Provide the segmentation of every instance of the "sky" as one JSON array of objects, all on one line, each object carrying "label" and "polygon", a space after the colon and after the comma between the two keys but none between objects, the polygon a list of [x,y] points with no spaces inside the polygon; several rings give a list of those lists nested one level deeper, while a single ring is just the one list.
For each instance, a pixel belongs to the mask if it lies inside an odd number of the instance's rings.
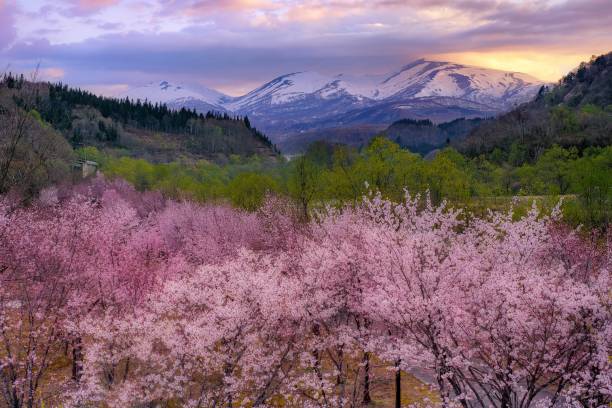
[{"label": "sky", "polygon": [[555,81],[592,55],[612,51],[612,0],[244,0],[0,0],[0,71],[31,72],[39,65],[39,78],[60,81],[107,95],[119,94],[128,88],[163,79],[194,86],[209,86],[231,95],[240,95],[279,75],[291,72],[311,70],[325,74],[378,75],[397,70],[418,57],[528,73],[545,81]]}]

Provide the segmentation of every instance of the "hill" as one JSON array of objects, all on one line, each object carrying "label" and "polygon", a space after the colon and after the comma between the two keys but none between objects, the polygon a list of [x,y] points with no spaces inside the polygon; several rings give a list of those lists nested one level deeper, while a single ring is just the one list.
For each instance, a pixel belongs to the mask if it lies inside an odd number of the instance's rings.
[{"label": "hill", "polygon": [[[10,191],[14,191],[25,197],[31,197],[46,185],[61,182],[70,176],[70,166],[74,159],[74,154],[71,146],[61,133],[44,121],[36,110],[25,108],[26,100],[34,100],[35,95],[42,90],[38,84],[29,83],[11,84],[6,81],[0,81],[0,194],[4,194]],[[19,96],[18,102],[14,99]]]},{"label": "hill", "polygon": [[481,124],[487,120],[483,119],[469,119],[462,118],[439,124],[435,124],[429,120],[421,120],[403,119],[395,122],[381,134],[394,141],[402,147],[407,149],[413,152],[425,155],[431,151],[449,144],[454,141],[464,137]]},{"label": "hill", "polygon": [[297,154],[305,152],[310,145],[319,141],[325,141],[331,144],[341,144],[358,147],[367,145],[371,139],[385,130],[385,125],[356,125],[352,126],[338,127],[303,131],[287,134],[278,138],[277,144],[280,150],[285,154]]},{"label": "hill", "polygon": [[187,163],[203,160],[226,164],[233,156],[248,157],[256,155],[265,159],[276,160],[278,152],[267,137],[251,126],[249,119],[245,117],[232,117],[225,113],[200,113],[184,108],[175,111],[163,104],[100,97],[85,91],[70,88],[65,85],[26,81],[23,77],[16,78],[6,74],[0,80],[0,194],[16,186],[29,196],[46,184],[55,183],[69,177],[71,166],[75,158],[73,149],[92,146],[111,156],[123,156],[146,159],[154,163],[165,163],[179,160]]},{"label": "hill", "polygon": [[564,77],[553,87],[542,87],[533,101],[524,104],[475,129],[463,140],[456,141],[455,146],[470,156],[495,153],[498,160],[509,159],[516,164],[535,160],[547,148],[555,144],[564,147],[575,147],[580,151],[591,146],[609,146],[612,142],[612,53],[591,58],[588,63],[581,63],[577,69]]},{"label": "hill", "polygon": [[564,104],[571,107],[583,107],[587,105],[592,104],[602,107],[607,107],[612,105],[612,52],[607,54],[592,58],[590,62],[583,62],[575,71],[571,72],[562,79],[557,86],[540,95],[540,97],[537,102],[549,106]]},{"label": "hill", "polygon": [[73,146],[91,145],[102,148],[125,149],[130,156],[146,158],[154,162],[164,162],[184,158],[195,160],[201,159],[222,160],[231,155],[249,156],[256,154],[272,158],[276,152],[271,142],[262,133],[251,127],[248,118],[231,117],[227,114],[209,113],[205,114],[184,108],[173,110],[164,104],[145,101],[125,99],[120,100],[100,97],[85,91],[69,88],[64,85],[47,84],[35,107],[41,114],[42,118],[61,131]]},{"label": "hill", "polygon": [[471,119],[460,118],[452,121],[436,124],[428,119],[415,120],[411,119],[400,119],[387,127],[380,125],[360,125],[305,131],[283,137],[278,144],[283,153],[288,154],[304,153],[310,144],[320,141],[324,141],[334,144],[341,144],[358,147],[366,146],[375,136],[383,136],[393,141],[403,148],[425,155],[431,151],[445,146],[451,142],[463,138],[475,128],[488,120],[479,118]]},{"label": "hill", "polygon": [[103,149],[122,150],[126,155],[145,158],[155,162],[165,162],[183,158],[195,160],[205,159],[222,161],[231,155],[250,156],[256,154],[266,157],[275,157],[277,153],[269,139],[250,124],[248,118],[230,116],[226,113],[200,113],[184,108],[175,110],[162,103],[152,103],[148,101],[106,98],[78,89],[73,89],[61,84],[37,83],[34,95],[25,95],[33,85],[8,75],[3,79],[0,91],[6,100],[13,100],[17,105],[35,109],[44,121],[60,132],[73,147],[94,146]]}]

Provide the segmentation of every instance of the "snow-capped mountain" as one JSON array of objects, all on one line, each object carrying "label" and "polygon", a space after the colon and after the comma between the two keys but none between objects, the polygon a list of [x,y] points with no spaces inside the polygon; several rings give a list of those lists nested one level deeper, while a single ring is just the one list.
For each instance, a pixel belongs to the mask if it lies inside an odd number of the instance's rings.
[{"label": "snow-capped mountain", "polygon": [[152,82],[142,86],[129,89],[129,90],[120,96],[123,98],[127,97],[134,100],[148,101],[152,103],[163,103],[173,108],[179,108],[184,107],[204,112],[212,110],[217,111],[226,111],[222,105],[229,97],[215,90],[203,87],[197,90],[191,89],[183,85],[177,85],[163,80],[158,82]]},{"label": "snow-capped mountain", "polygon": [[419,59],[388,75],[372,76],[323,75],[315,72],[296,72],[281,76],[240,97],[231,97],[210,89],[196,91],[179,85],[173,85],[165,81],[130,90],[125,96],[156,102],[163,102],[172,107],[189,107],[204,112],[209,110],[226,111],[249,116],[252,122],[277,140],[288,134],[313,129],[354,125],[387,125],[401,118],[426,118],[436,121],[446,121],[461,117],[470,118],[492,116],[533,98],[543,83],[535,78],[525,74],[481,68],[446,62],[431,61]]},{"label": "snow-capped mountain", "polygon": [[436,120],[449,120],[463,116],[467,117],[488,116],[510,109],[515,105],[531,100],[543,83],[529,75],[468,66],[446,62],[427,61],[421,59],[405,66],[397,72],[379,77],[348,77],[344,75],[326,76],[309,72],[294,73],[282,76],[243,96],[232,100],[225,105],[229,110],[249,114],[254,122],[272,132],[292,130],[296,131],[315,128],[352,124],[387,124],[402,117],[425,118]]},{"label": "snow-capped mountain", "polygon": [[503,109],[511,107],[517,103],[521,103],[532,98],[542,84],[539,80],[526,74],[510,72],[467,66],[453,63],[419,60],[403,67],[399,72],[391,75],[383,80],[373,91],[372,97],[379,100],[389,98],[398,99],[413,98],[446,97],[465,99]]},{"label": "snow-capped mountain", "polygon": [[237,111],[252,109],[261,104],[277,105],[291,103],[305,99],[309,95],[315,95],[322,99],[331,99],[346,96],[359,100],[368,99],[374,101],[442,97],[459,98],[487,104],[501,109],[530,99],[542,83],[529,75],[468,66],[453,63],[428,61],[421,59],[405,66],[399,71],[385,76],[355,77],[347,77],[341,74],[336,76],[325,76],[311,72],[298,72],[279,77],[251,92],[230,102],[227,107]]}]

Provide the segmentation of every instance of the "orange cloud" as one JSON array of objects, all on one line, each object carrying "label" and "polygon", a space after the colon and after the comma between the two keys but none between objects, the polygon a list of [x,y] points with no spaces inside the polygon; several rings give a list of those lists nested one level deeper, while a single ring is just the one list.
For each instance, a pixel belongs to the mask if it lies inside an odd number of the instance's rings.
[{"label": "orange cloud", "polygon": [[546,81],[554,82],[558,81],[561,77],[574,68],[582,61],[586,61],[590,59],[591,53],[558,52],[541,49],[531,51],[522,49],[515,51],[507,51],[501,50],[495,51],[473,52],[463,52],[439,54],[429,56],[434,59],[450,61],[470,65],[503,70],[521,72],[529,74],[539,79]]},{"label": "orange cloud", "polygon": [[52,80],[58,80],[63,78],[65,74],[65,71],[61,68],[55,67],[51,67],[49,68],[41,69],[40,71],[40,75],[42,79],[54,81]]}]

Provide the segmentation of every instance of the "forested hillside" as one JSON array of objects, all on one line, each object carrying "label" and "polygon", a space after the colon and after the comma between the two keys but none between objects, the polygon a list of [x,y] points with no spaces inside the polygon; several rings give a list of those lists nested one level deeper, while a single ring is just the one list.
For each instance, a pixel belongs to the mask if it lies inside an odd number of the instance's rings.
[{"label": "forested hillside", "polygon": [[580,153],[588,147],[609,146],[612,142],[612,52],[592,59],[587,63],[582,63],[576,71],[570,73],[561,79],[558,84],[550,88],[543,87],[534,101],[523,105],[496,119],[485,123],[471,132],[466,139],[455,144],[462,151],[471,156],[483,154],[505,159],[517,164],[534,161],[548,148],[555,144],[565,147],[576,147]]},{"label": "forested hillside", "polygon": [[403,119],[395,122],[385,130],[382,134],[410,151],[424,155],[433,150],[449,144],[453,141],[464,137],[477,127],[483,123],[484,119],[469,119],[461,118],[452,121],[438,124],[434,124],[429,120],[423,120]]},{"label": "forested hillside", "polygon": [[173,110],[162,104],[153,104],[146,101],[100,97],[89,92],[71,88],[66,85],[45,83],[31,84],[23,79],[5,75],[0,86],[0,92],[19,106],[29,111],[36,110],[42,119],[64,135],[73,147],[93,145],[100,148],[123,149],[131,156],[143,157],[162,162],[182,157],[217,159],[234,154],[247,156],[254,154],[273,156],[277,153],[269,139],[251,125],[247,117],[237,117],[211,112],[205,114],[185,109]]},{"label": "forested hillside", "polygon": [[379,125],[358,125],[312,130],[288,134],[277,142],[284,154],[296,154],[306,152],[310,144],[322,141],[334,144],[343,144],[358,147],[365,147],[374,137],[382,135],[397,143],[403,148],[424,155],[433,150],[444,147],[451,142],[465,137],[486,119],[472,119],[459,118],[451,121],[437,124],[428,119],[401,119],[386,127]]},{"label": "forested hillside", "polygon": [[248,117],[231,117],[226,114],[209,113],[203,114],[184,109],[175,111],[162,104],[100,97],[86,91],[70,88],[66,85],[27,81],[22,77],[4,75],[0,80],[0,147],[2,151],[0,166],[0,193],[16,187],[27,196],[34,194],[44,185],[69,179],[70,168],[76,157],[73,150],[94,147],[109,157],[129,157],[143,159],[156,163],[177,161],[192,162],[207,160],[219,163],[227,163],[232,156],[244,157],[257,156],[266,160],[276,160],[278,152],[267,137],[251,126]]}]

